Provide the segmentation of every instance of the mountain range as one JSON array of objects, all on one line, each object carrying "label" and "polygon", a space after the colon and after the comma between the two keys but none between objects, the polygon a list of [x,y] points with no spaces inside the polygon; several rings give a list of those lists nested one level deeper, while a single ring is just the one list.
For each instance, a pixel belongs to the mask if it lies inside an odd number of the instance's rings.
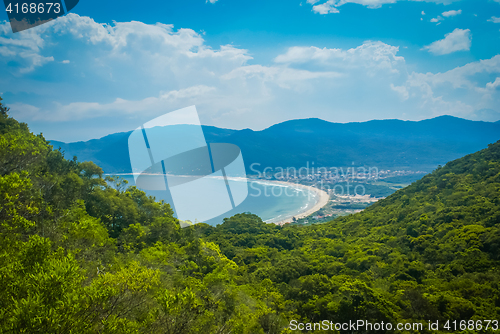
[{"label": "mountain range", "polygon": [[[247,173],[255,175],[255,170],[261,171],[266,167],[305,167],[308,163],[318,167],[337,167],[354,166],[376,167],[380,169],[400,169],[430,171],[439,165],[443,165],[449,161],[485,148],[490,144],[500,139],[500,122],[493,123],[467,120],[450,116],[442,116],[420,121],[384,120],[350,123],[334,123],[315,118],[292,120],[277,124],[260,131],[256,131],[249,129],[235,130],[206,126],[202,126],[207,143],[233,143],[241,148]],[[128,138],[131,132],[122,132],[83,142],[65,143],[57,141],[50,141],[54,148],[61,148],[67,158],[77,156],[79,161],[91,160],[103,168],[105,173],[131,173],[128,146]],[[254,163],[260,164],[251,168]]]}]

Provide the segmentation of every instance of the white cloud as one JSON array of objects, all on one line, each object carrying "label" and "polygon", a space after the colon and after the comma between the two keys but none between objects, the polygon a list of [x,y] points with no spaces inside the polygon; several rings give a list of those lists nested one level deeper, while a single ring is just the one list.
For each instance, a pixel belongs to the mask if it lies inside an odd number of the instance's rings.
[{"label": "white cloud", "polygon": [[[246,50],[227,45],[214,49],[206,45],[202,36],[190,29],[174,29],[173,25],[157,24],[150,25],[139,22],[119,22],[112,25],[100,24],[89,18],[71,14],[22,33],[12,34],[7,23],[0,25],[0,75],[2,87],[11,92],[26,92],[35,96],[40,96],[44,103],[35,105],[41,110],[37,113],[29,112],[37,120],[47,119],[48,115],[54,114],[62,120],[79,119],[85,110],[89,110],[89,115],[84,117],[104,117],[110,113],[105,112],[99,113],[94,111],[116,110],[117,115],[122,113],[113,107],[123,105],[117,102],[120,98],[132,101],[152,102],[157,101],[156,107],[147,110],[144,103],[142,115],[162,112],[172,101],[173,94],[177,96],[177,102],[189,87],[220,87],[220,77],[243,65],[251,58]],[[71,56],[71,63],[75,65],[61,71],[62,75],[47,83],[30,81],[31,72],[35,72],[54,59],[63,59],[56,66],[61,66],[68,63]],[[155,96],[145,101],[151,92],[169,91],[169,98]],[[182,101],[195,100],[199,101],[199,95],[191,94]],[[62,98],[65,103],[54,106],[51,101],[58,101]],[[70,96],[72,100],[77,102],[67,101]],[[231,94],[226,90],[225,94]]]},{"label": "white cloud", "polygon": [[[40,50],[45,46],[45,42],[42,37],[30,30],[17,34],[13,34],[10,30],[10,25],[6,22],[0,25],[0,54],[6,62],[14,62],[18,65],[12,70],[20,74],[32,72],[35,68],[40,67],[55,60],[52,56],[44,56],[40,55]],[[9,36],[9,38],[3,36]]]},{"label": "white cloud", "polygon": [[32,52],[21,52],[17,55],[26,60],[31,64],[26,67],[20,68],[19,71],[22,74],[31,72],[37,67],[43,66],[45,64],[54,61],[54,57],[45,57],[35,54],[30,53]]},{"label": "white cloud", "polygon": [[[313,5],[313,11],[320,14],[339,13],[339,10],[336,8],[348,3],[355,3],[363,5],[369,8],[378,8],[385,4],[395,3],[398,0],[327,0],[327,1],[318,5]],[[321,0],[308,0],[308,3],[315,4]]]},{"label": "white cloud", "polygon": [[150,97],[140,100],[127,100],[119,98],[110,103],[84,102],[75,102],[64,105],[56,103],[54,109],[46,110],[24,104],[16,104],[10,105],[12,110],[16,113],[16,117],[27,118],[34,120],[41,120],[55,122],[76,121],[108,116],[119,117],[141,113],[147,116],[152,117],[164,112],[165,105],[169,105],[173,109],[181,108],[188,101],[194,98],[198,99],[206,96],[214,92],[217,88],[204,86],[194,86],[189,88],[161,93],[156,97]]},{"label": "white cloud", "polygon": [[[439,15],[435,18],[433,18],[429,21],[435,23],[442,21],[446,18],[456,16],[461,14],[462,12],[462,10],[451,10],[449,11],[443,12],[442,15],[443,16]],[[440,24],[439,22],[438,25]]]},{"label": "white cloud", "polygon": [[332,13],[339,13],[339,10],[336,8],[335,3],[338,1],[334,0],[328,0],[328,1],[322,4],[317,5],[313,6],[313,11],[322,15]]},{"label": "white cloud", "polygon": [[[315,4],[323,0],[307,0],[307,3],[314,5],[313,7],[313,11],[320,14],[339,13],[338,7],[350,3],[362,5],[374,9],[379,8],[386,4],[392,4],[398,1],[421,1],[437,3],[446,5],[460,0],[328,0],[318,5]],[[494,0],[499,2],[500,0]],[[423,15],[425,15],[422,10]]]},{"label": "white cloud", "polygon": [[308,85],[303,85],[303,82],[315,79],[323,79],[327,78],[331,79],[336,78],[340,78],[342,74],[332,71],[321,71],[313,72],[304,70],[278,67],[270,67],[259,65],[252,65],[248,66],[244,66],[236,69],[222,77],[223,80],[230,80],[234,79],[241,80],[242,78],[247,79],[257,78],[260,83],[272,83],[281,88],[292,89],[301,92],[308,88]]},{"label": "white cloud", "polygon": [[494,82],[490,82],[486,84],[486,90],[489,91],[494,91],[500,87],[500,77],[497,77]]},{"label": "white cloud", "polygon": [[10,104],[6,105],[10,108],[10,113],[11,115],[15,114],[16,116],[20,115],[21,117],[27,119],[25,118],[33,119],[33,115],[35,115],[39,112],[40,108],[27,104],[18,102]]},{"label": "white cloud", "polygon": [[446,34],[444,39],[436,41],[427,46],[423,48],[434,54],[439,55],[444,55],[459,51],[466,51],[470,50],[472,37],[469,29],[462,29],[456,28],[453,32]]},{"label": "white cloud", "polygon": [[443,11],[442,16],[447,17],[451,17],[459,15],[462,13],[462,10],[451,10],[449,11],[444,12]]},{"label": "white cloud", "polygon": [[[481,110],[490,110],[499,112],[498,106],[500,102],[500,55],[497,55],[492,58],[473,62],[453,69],[443,73],[418,73],[414,72],[410,74],[405,84],[400,87],[394,87],[396,91],[403,95],[407,92],[411,99],[419,100],[421,109],[430,109],[435,115],[450,114],[465,118],[478,119]],[[478,82],[477,78],[482,75],[491,76],[496,76],[495,80],[491,82]]]},{"label": "white cloud", "polygon": [[[13,117],[29,123],[34,132],[43,131],[46,138],[70,141],[94,138],[114,132],[128,131],[166,112],[192,105],[197,106],[202,123],[221,127],[262,129],[275,123],[294,118],[316,117],[339,122],[371,120],[374,114],[387,118],[420,119],[447,113],[465,116],[478,115],[476,105],[486,110],[499,111],[499,97],[500,57],[467,65],[445,73],[413,73],[409,75],[405,59],[399,55],[399,47],[378,41],[368,41],[350,48],[327,48],[315,46],[293,46],[276,55],[272,64],[249,63],[249,51],[229,45],[211,48],[207,45],[202,35],[190,29],[174,29],[173,25],[157,24],[150,25],[139,22],[120,22],[111,25],[96,23],[92,19],[71,14],[37,28],[25,35],[6,33],[0,35],[0,91],[31,97],[27,105],[21,97],[11,103]],[[25,59],[18,55],[22,50],[43,58],[53,57],[59,61],[50,63],[50,67],[61,66],[60,75],[44,79],[45,64],[36,64],[34,57],[14,70],[10,63],[15,59]],[[488,73],[488,81],[477,83],[476,73]],[[28,73],[21,74],[18,68],[28,68],[32,63],[34,68]],[[71,67],[60,64],[65,59],[71,59]]]},{"label": "white cloud", "polygon": [[215,4],[218,0],[206,0],[207,4],[209,1],[211,4]]},{"label": "white cloud", "polygon": [[166,75],[172,80],[186,81],[185,86],[194,85],[193,79],[203,76],[212,77],[221,72],[225,72],[227,67],[241,66],[251,59],[246,50],[227,45],[215,50],[205,45],[202,36],[190,29],[182,29],[174,30],[173,26],[159,23],[150,25],[139,22],[119,22],[112,25],[100,24],[89,18],[70,13],[66,16],[22,33],[14,34],[8,31],[8,22],[0,26],[0,64],[4,63],[6,69],[7,62],[23,62],[18,72],[27,73],[55,59],[46,49],[47,44],[58,54],[58,58],[65,59],[70,48],[73,54],[81,57],[78,62],[94,71],[84,73],[85,76],[94,75],[101,80],[116,81],[123,78],[128,84],[134,77],[143,76],[145,72],[162,81]]},{"label": "white cloud", "polygon": [[500,17],[497,17],[493,16],[487,21],[495,23],[500,23]]},{"label": "white cloud", "polygon": [[[30,103],[38,109],[19,106],[15,108],[16,117],[24,121],[45,123],[82,121],[100,118],[102,123],[107,118],[114,118],[113,122],[122,126],[121,130],[132,128],[139,122],[188,105],[196,104],[205,116],[205,123],[230,127],[236,123],[245,122],[261,127],[269,116],[269,106],[262,107],[278,95],[289,94],[290,90],[302,94],[314,92],[314,87],[323,85],[325,81],[342,79],[342,75],[332,69],[296,69],[277,62],[274,66],[246,65],[251,58],[246,50],[227,45],[214,49],[206,45],[202,36],[190,29],[174,29],[173,25],[157,24],[150,25],[139,22],[119,22],[112,25],[100,24],[87,17],[70,14],[55,21],[31,30],[28,35],[7,33],[0,35],[4,47],[0,49],[0,78],[9,78],[8,91],[20,91],[39,97],[38,103]],[[31,51],[32,71],[36,73],[43,65],[40,61],[50,56],[50,59],[71,59],[72,66],[64,69],[55,81],[26,85],[30,80],[28,74],[13,76],[9,63],[12,59],[19,58],[19,51]],[[262,118],[256,118],[254,114],[256,109],[262,109]],[[60,66],[70,60],[57,62]]]},{"label": "white cloud", "polygon": [[400,67],[404,65],[404,58],[396,55],[399,50],[399,47],[389,45],[379,41],[366,41],[361,46],[347,50],[339,49],[318,48],[313,46],[309,47],[292,47],[288,49],[286,53],[278,56],[274,60],[276,63],[293,64],[315,63],[338,71],[342,71],[362,68],[368,70],[367,72],[371,74],[379,70],[386,70],[394,73],[398,73]]},{"label": "white cloud", "polygon": [[482,73],[492,74],[495,73],[500,73],[500,55],[493,56],[493,58],[470,63],[456,68],[446,72],[432,75],[427,74],[429,78],[432,78],[431,82],[435,85],[446,83],[451,84],[454,89],[463,88],[474,89],[478,86],[471,78],[477,74]]},{"label": "white cloud", "polygon": [[422,10],[421,15],[425,15],[427,14],[423,11]]},{"label": "white cloud", "polygon": [[402,99],[403,100],[407,100],[409,97],[409,93],[406,87],[404,86],[395,86],[395,85],[391,83],[390,85],[391,89],[399,94]]}]

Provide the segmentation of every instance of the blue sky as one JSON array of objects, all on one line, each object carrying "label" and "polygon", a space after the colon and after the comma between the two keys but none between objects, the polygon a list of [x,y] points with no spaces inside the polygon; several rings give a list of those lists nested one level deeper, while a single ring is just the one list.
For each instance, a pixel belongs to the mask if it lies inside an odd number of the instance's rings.
[{"label": "blue sky", "polygon": [[[445,114],[475,120],[500,121],[500,0],[440,0],[430,1],[362,0],[287,0],[279,1],[243,0],[125,1],[103,1],[81,0],[70,14],[44,25],[13,35],[7,22],[0,24],[0,93],[16,118],[28,123],[34,132],[43,132],[46,138],[67,141],[87,140],[115,132],[131,130],[164,113],[192,105],[197,106],[202,123],[234,129],[251,128],[258,130],[289,119],[316,117],[335,122],[346,122],[394,118],[409,120],[421,120]],[[1,11],[0,21],[7,20],[6,13]]]}]

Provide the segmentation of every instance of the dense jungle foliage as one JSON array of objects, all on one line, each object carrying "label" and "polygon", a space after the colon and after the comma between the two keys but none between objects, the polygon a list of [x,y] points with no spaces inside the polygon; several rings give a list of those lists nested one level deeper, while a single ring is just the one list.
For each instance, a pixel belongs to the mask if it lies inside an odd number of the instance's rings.
[{"label": "dense jungle foliage", "polygon": [[0,104],[0,333],[293,333],[288,324],[293,319],[303,322],[364,320],[396,323],[456,320],[500,319],[500,141],[486,149],[452,162],[358,214],[339,218],[321,225],[281,227],[264,223],[254,214],[240,214],[226,219],[216,227],[201,224],[181,229],[169,206],[118,180],[104,179],[100,168],[92,163],[65,159],[62,152],[53,149],[41,135],[32,135],[26,125],[8,116],[8,110]]}]

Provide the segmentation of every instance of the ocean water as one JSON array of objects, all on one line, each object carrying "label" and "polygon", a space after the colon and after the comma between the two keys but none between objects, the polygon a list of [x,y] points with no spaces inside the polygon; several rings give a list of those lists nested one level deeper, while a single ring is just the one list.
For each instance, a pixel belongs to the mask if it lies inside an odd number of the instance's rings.
[{"label": "ocean water", "polygon": [[[266,181],[254,181],[239,179],[237,180],[228,180],[229,183],[236,182],[243,182],[247,183],[248,189],[248,197],[239,205],[235,208],[217,217],[211,219],[204,222],[213,226],[222,223],[224,218],[230,217],[239,213],[252,213],[257,215],[265,222],[272,223],[291,218],[310,209],[316,204],[319,199],[316,193],[293,185],[284,185]],[[170,203],[170,199],[164,191],[148,190],[143,189],[148,195],[153,196],[158,200],[164,200]],[[134,179],[134,175],[119,175],[119,177],[128,181],[130,185],[135,185]]]}]

